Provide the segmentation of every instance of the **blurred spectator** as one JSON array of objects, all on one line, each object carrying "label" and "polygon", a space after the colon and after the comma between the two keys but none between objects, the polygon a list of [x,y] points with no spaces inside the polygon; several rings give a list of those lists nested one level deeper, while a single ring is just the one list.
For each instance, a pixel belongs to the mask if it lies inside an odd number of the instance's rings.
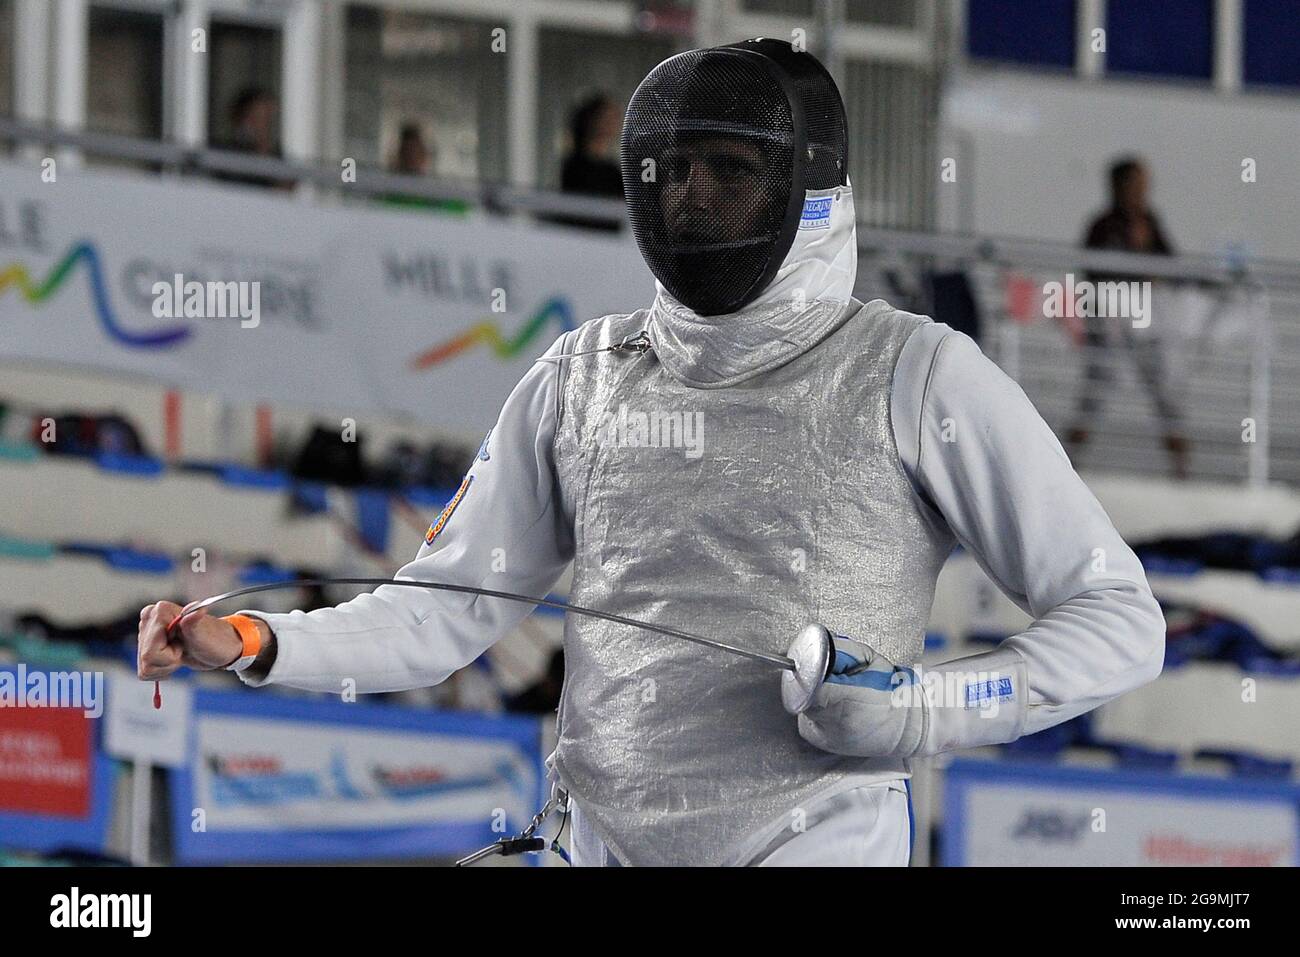
[{"label": "blurred spectator", "polygon": [[[255,155],[273,159],[283,158],[278,139],[278,99],[269,91],[260,87],[249,87],[241,92],[232,103],[230,117],[233,130],[231,140],[213,144],[218,149]],[[224,171],[213,175],[218,179],[277,189],[291,189],[294,184],[271,176]]]},{"label": "blurred spectator", "polygon": [[[564,158],[561,174],[561,191],[567,193],[599,197],[624,197],[620,167],[612,158],[621,129],[622,113],[611,99],[603,94],[597,94],[584,102],[570,116],[571,152]],[[556,217],[555,221],[599,230],[616,231],[622,227],[619,222],[575,217]]]},{"label": "blurred spectator", "polygon": [[[1083,241],[1086,248],[1166,255],[1175,253],[1148,201],[1150,177],[1145,162],[1135,157],[1123,157],[1114,162],[1109,171],[1111,207],[1092,222]],[[1150,396],[1162,423],[1164,446],[1170,456],[1174,475],[1179,478],[1186,478],[1189,443],[1178,431],[1179,412],[1170,396],[1162,361],[1161,343],[1154,333],[1138,338],[1130,322],[1121,320],[1114,322],[1120,333],[1120,346],[1133,356],[1139,378]],[[1107,325],[1110,317],[1094,314],[1084,316],[1084,384],[1077,403],[1075,424],[1067,431],[1067,444],[1073,458],[1090,439],[1089,427],[1102,412],[1103,392],[1112,385],[1117,357]],[[1150,278],[1136,274],[1090,272],[1087,279],[1096,284],[1115,282],[1141,282]]]},{"label": "blurred spectator", "polygon": [[[399,135],[399,141],[388,170],[395,174],[421,177],[431,175],[435,164],[436,152],[432,145],[427,143],[420,125],[414,122],[407,122],[402,125]],[[384,197],[384,202],[393,205],[412,207],[455,213],[464,213],[470,208],[468,203],[458,200],[438,200],[433,198],[399,194],[391,194]]]},{"label": "blurred spectator", "polygon": [[425,143],[423,133],[417,123],[405,123],[400,130],[398,146],[391,164],[391,171],[399,174],[417,176],[426,176],[431,172],[433,156],[430,147]]}]

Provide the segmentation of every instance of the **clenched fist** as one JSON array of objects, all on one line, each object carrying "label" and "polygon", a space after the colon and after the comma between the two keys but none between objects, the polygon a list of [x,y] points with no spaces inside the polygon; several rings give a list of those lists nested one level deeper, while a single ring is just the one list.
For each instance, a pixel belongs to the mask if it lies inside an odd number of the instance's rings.
[{"label": "clenched fist", "polygon": [[160,680],[168,677],[183,665],[199,670],[212,670],[225,667],[239,658],[243,650],[242,641],[233,625],[199,610],[189,614],[169,640],[166,629],[183,608],[177,603],[163,601],[143,607],[140,615],[137,672],[141,680]]}]

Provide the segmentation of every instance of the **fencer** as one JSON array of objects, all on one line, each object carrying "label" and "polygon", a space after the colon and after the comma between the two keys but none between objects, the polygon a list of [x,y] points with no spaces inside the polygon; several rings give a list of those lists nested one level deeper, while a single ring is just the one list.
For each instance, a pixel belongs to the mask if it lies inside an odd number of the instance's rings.
[{"label": "fencer", "polygon": [[[856,236],[844,106],[829,74],[813,56],[767,39],[678,54],[654,68],[630,99],[622,141],[623,182],[633,233],[658,286],[649,307],[594,319],[561,336],[513,389],[457,493],[399,576],[545,595],[572,561],[572,602],[781,654],[808,621],[824,624],[834,644],[828,675],[794,716],[782,703],[782,674],[769,666],[602,620],[568,615],[564,628],[566,668],[553,770],[574,804],[573,859],[580,865],[908,864],[909,758],[1010,741],[1070,719],[1157,677],[1163,664],[1164,620],[1139,564],[1023,392],[963,334],[883,302],[855,300]],[[388,586],[329,609],[275,615],[246,609],[230,621],[196,614],[169,644],[163,630],[179,608],[160,602],[141,614],[139,676],[164,678],[182,664],[236,670],[243,682],[338,693],[349,678],[362,693],[434,685],[474,660],[527,615],[527,606],[489,598]],[[937,574],[958,542],[1034,622],[990,651],[918,670]]]}]

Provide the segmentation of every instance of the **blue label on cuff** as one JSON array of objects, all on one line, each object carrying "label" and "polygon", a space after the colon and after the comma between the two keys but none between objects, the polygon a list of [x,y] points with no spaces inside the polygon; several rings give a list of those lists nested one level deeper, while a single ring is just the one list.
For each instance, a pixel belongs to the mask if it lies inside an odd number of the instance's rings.
[{"label": "blue label on cuff", "polygon": [[1014,694],[1012,680],[1009,676],[966,684],[965,693],[965,707],[968,709],[982,706],[991,701],[1012,698]]}]

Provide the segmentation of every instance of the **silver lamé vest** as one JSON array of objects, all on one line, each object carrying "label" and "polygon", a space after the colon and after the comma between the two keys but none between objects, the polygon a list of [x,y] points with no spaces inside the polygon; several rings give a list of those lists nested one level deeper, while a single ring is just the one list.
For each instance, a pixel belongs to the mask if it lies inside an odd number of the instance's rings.
[{"label": "silver lam\u00e9 vest", "polygon": [[[802,625],[818,621],[837,633],[863,639],[901,663],[919,659],[938,572],[952,545],[951,532],[926,518],[902,469],[891,426],[889,398],[895,363],[908,336],[925,320],[876,301],[846,309],[847,319],[813,347],[777,368],[724,388],[691,388],[675,380],[651,352],[578,355],[564,362],[555,455],[563,502],[575,521],[572,602],[782,654]],[[831,755],[803,741],[780,701],[778,668],[605,621],[569,615],[565,628],[565,676],[555,770],[601,838],[625,864],[729,864],[757,832],[826,794],[905,773],[903,763]],[[564,351],[577,354],[610,345],[645,329],[646,313],[595,319],[571,333]],[[701,428],[698,435],[683,428],[686,418]]]}]

